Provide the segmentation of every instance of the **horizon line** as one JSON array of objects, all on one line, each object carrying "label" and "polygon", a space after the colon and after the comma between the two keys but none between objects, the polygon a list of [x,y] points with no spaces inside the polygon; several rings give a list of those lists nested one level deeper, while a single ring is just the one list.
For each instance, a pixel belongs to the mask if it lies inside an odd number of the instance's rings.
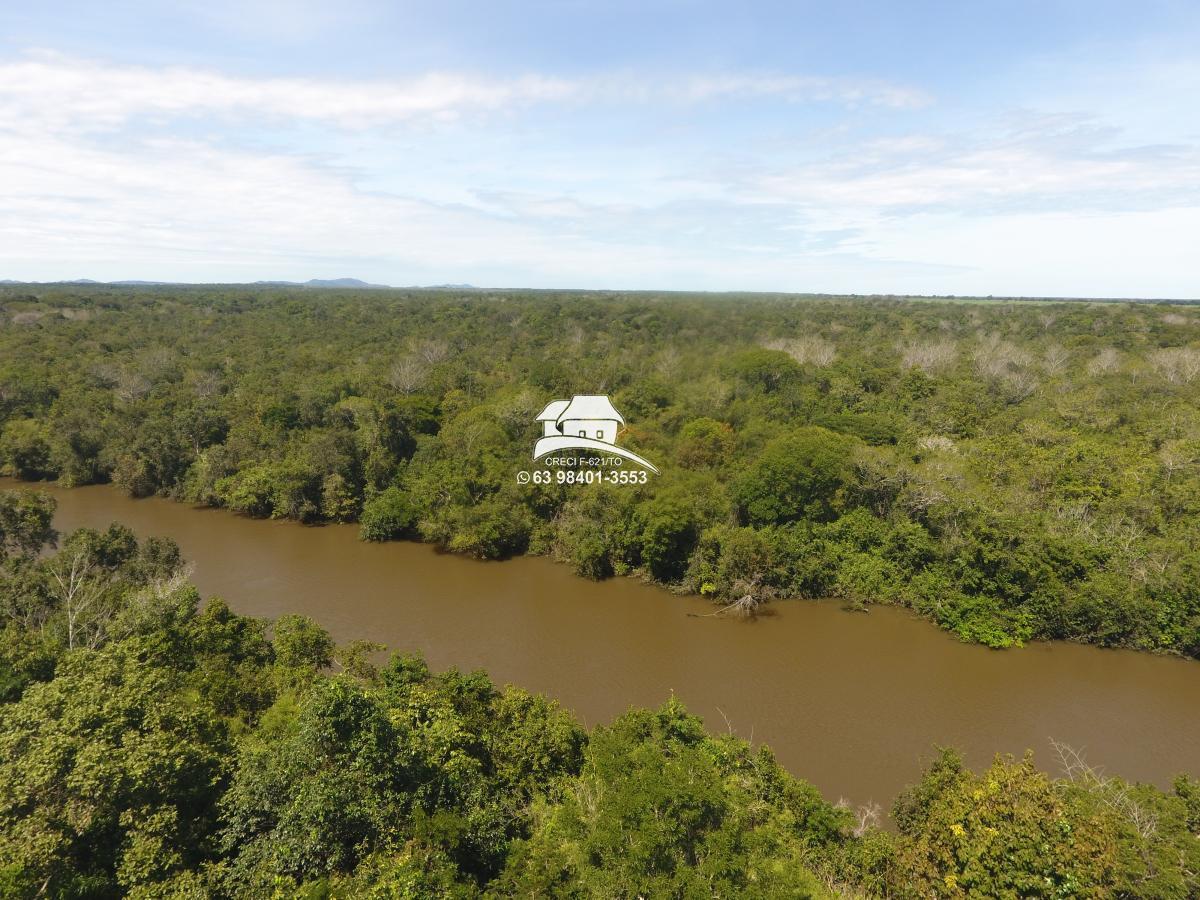
[{"label": "horizon line", "polygon": [[[304,281],[277,278],[248,281],[181,281],[131,278],[105,281],[83,278],[46,280],[0,279],[0,288],[20,286],[122,287],[127,288],[231,286],[261,288],[293,288],[352,290],[469,290],[473,291],[609,293],[749,295],[847,298],[946,299],[997,301],[1182,303],[1200,305],[1200,296],[1185,297],[1007,294],[820,291],[816,290],[610,287],[606,288],[569,286],[538,287],[526,286],[484,286],[463,282],[397,285],[370,282],[349,276],[330,278],[311,278]],[[353,284],[337,284],[337,282],[357,282]]]}]

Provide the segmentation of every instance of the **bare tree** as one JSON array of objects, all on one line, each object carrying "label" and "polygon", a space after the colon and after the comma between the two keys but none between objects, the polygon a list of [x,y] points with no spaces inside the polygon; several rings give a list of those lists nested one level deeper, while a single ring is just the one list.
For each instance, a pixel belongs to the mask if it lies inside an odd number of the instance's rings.
[{"label": "bare tree", "polygon": [[1142,804],[1134,795],[1132,786],[1117,779],[1104,777],[1101,771],[1087,764],[1078,751],[1066,744],[1051,739],[1051,744],[1059,758],[1061,767],[1067,779],[1086,790],[1131,824],[1144,841],[1148,841],[1157,833],[1158,817],[1156,813]]},{"label": "bare tree", "polygon": [[411,394],[417,392],[426,381],[428,365],[415,355],[410,354],[403,357],[392,366],[388,376],[388,381],[391,386],[403,394]]},{"label": "bare tree", "polygon": [[910,341],[900,346],[901,364],[906,369],[918,368],[927,373],[931,374],[953,365],[958,355],[958,347],[954,340],[947,338],[927,339]]},{"label": "bare tree", "polygon": [[1043,370],[1052,377],[1059,375],[1065,370],[1070,360],[1070,352],[1059,344],[1052,344],[1043,351],[1042,364]]},{"label": "bare tree", "polygon": [[700,414],[709,415],[717,414],[732,396],[732,386],[718,375],[710,373],[697,379],[690,379],[683,382],[680,389],[689,406],[696,409]]},{"label": "bare tree", "polygon": [[677,379],[682,365],[682,357],[676,345],[669,345],[659,353],[656,360],[657,370],[666,378],[673,381]]},{"label": "bare tree", "polygon": [[494,408],[498,419],[505,428],[511,431],[531,422],[539,409],[538,399],[530,388],[525,388],[513,396],[503,398],[497,401]]},{"label": "bare tree", "polygon": [[104,624],[103,632],[100,636],[101,642],[109,640],[120,640],[130,635],[142,624],[155,623],[164,626],[179,609],[183,596],[192,589],[189,582],[195,568],[188,564],[181,566],[170,573],[153,579],[142,587],[123,597],[118,607]]},{"label": "bare tree", "polygon": [[957,453],[957,447],[953,440],[947,437],[940,435],[931,435],[922,437],[918,441],[918,447],[929,452],[952,454]]},{"label": "bare tree", "polygon": [[130,403],[140,399],[148,393],[151,387],[151,382],[138,373],[130,371],[123,371],[119,377],[114,388],[114,393],[118,400],[125,403]]},{"label": "bare tree", "polygon": [[855,837],[861,838],[869,831],[878,826],[881,818],[881,806],[873,801],[858,807],[855,814],[856,822],[852,832]]},{"label": "bare tree", "polygon": [[1189,383],[1200,376],[1200,348],[1186,347],[1163,348],[1150,353],[1149,358],[1150,365],[1171,384]]},{"label": "bare tree", "polygon": [[169,347],[158,345],[148,348],[138,355],[138,370],[153,383],[176,376],[178,371],[178,353]]},{"label": "bare tree", "polygon": [[1008,372],[1003,379],[1007,387],[1008,396],[1011,402],[1019,402],[1031,396],[1038,388],[1039,382],[1031,373],[1021,370]]},{"label": "bare tree", "polygon": [[974,354],[977,371],[987,377],[1001,379],[1030,365],[1032,359],[1028,353],[1010,342],[993,334],[982,336]]},{"label": "bare tree", "polygon": [[800,364],[810,364],[820,367],[825,367],[831,364],[836,357],[836,349],[835,345],[816,334],[792,338],[777,338],[762,342],[765,348],[785,352]]},{"label": "bare tree", "polygon": [[1171,440],[1164,443],[1158,454],[1163,470],[1166,482],[1170,482],[1177,472],[1183,472],[1193,468],[1200,462],[1200,444],[1194,441]]},{"label": "bare tree", "polygon": [[449,347],[445,341],[429,339],[419,343],[415,350],[416,355],[428,366],[432,366],[444,360],[449,355]]},{"label": "bare tree", "polygon": [[219,374],[215,372],[206,370],[196,370],[189,373],[188,377],[193,391],[199,399],[208,399],[217,395],[220,391],[222,382]]},{"label": "bare tree", "polygon": [[938,460],[910,474],[904,484],[899,500],[912,516],[921,516],[931,509],[950,502],[953,490],[961,487],[963,480],[962,475],[940,460]]},{"label": "bare tree", "polygon": [[109,388],[116,386],[122,376],[122,372],[120,368],[115,362],[109,361],[99,361],[90,367],[90,374],[103,386]]},{"label": "bare tree", "polygon": [[48,567],[56,600],[60,603],[66,619],[68,649],[85,646],[93,649],[103,642],[106,626],[113,610],[106,608],[105,600],[112,577],[102,571],[98,571],[89,553],[81,549],[60,552]]},{"label": "bare tree", "polygon": [[1089,375],[1094,376],[1111,373],[1120,367],[1120,354],[1116,349],[1110,347],[1101,349],[1093,359],[1088,363],[1087,370]]},{"label": "bare tree", "polygon": [[982,336],[974,354],[976,369],[984,377],[1003,383],[1010,402],[1019,402],[1030,396],[1038,387],[1037,379],[1027,370],[1034,360],[1027,351],[994,334]]},{"label": "bare tree", "polygon": [[778,596],[777,590],[763,583],[762,573],[755,573],[752,577],[735,579],[730,590],[731,600],[711,615],[718,616],[729,614],[744,618],[752,618],[756,616],[760,608]]}]

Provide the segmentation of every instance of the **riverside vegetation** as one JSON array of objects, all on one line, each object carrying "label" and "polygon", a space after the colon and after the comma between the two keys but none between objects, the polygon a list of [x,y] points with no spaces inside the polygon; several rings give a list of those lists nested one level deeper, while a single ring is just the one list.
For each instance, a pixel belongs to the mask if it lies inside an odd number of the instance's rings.
[{"label": "riverside vegetation", "polygon": [[[159,494],[261,517],[360,522],[365,539],[417,538],[485,559],[527,553],[554,555],[591,579],[633,573],[747,613],[775,598],[836,596],[851,604],[890,603],[909,607],[966,640],[1002,647],[1034,639],[1060,639],[1200,656],[1200,310],[1186,305],[1120,303],[926,302],[891,299],[518,292],[299,291],[231,286],[130,288],[39,285],[0,287],[0,472],[73,485],[111,480],[134,496]],[[621,442],[664,469],[645,486],[518,486],[514,473],[528,466],[538,412],[549,399],[606,392],[629,421]]]},{"label": "riverside vegetation", "polygon": [[550,700],[512,687],[498,688],[483,673],[431,672],[419,656],[397,654],[380,666],[375,643],[336,645],[314,621],[294,614],[269,622],[236,615],[217,598],[202,604],[170,539],[136,539],[127,528],[81,529],[54,543],[52,498],[29,491],[0,494],[0,897],[265,897],[350,898],[501,897],[1195,897],[1200,890],[1200,781],[1181,775],[1169,792],[1100,775],[1068,748],[1059,748],[1063,776],[1051,779],[1026,759],[998,758],[984,772],[971,772],[949,749],[936,755],[919,781],[895,800],[893,833],[875,826],[875,811],[842,809],[781,768],[769,750],[728,735],[712,736],[672,698],[657,710],[635,709],[590,732]]}]

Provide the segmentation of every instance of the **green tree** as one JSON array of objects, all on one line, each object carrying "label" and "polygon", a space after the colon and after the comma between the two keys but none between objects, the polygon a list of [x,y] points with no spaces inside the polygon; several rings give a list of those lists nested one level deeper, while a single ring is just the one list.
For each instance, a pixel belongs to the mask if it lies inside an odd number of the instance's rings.
[{"label": "green tree", "polygon": [[5,424],[0,436],[0,460],[4,461],[16,477],[25,480],[34,480],[55,477],[58,473],[52,461],[52,450],[42,422],[32,419],[13,419]]},{"label": "green tree", "polygon": [[[843,819],[808,788],[786,778],[768,754],[753,755],[742,741],[717,741],[707,736],[701,725],[673,700],[657,712],[633,711],[606,728],[596,729],[586,751],[583,770],[559,802],[540,810],[532,837],[516,847],[500,884],[503,893],[524,896],[622,897],[746,896],[753,897],[806,897],[823,895],[822,887],[803,862],[806,843],[818,845],[839,841]],[[747,802],[751,796],[767,799],[754,810]]]},{"label": "green tree", "polygon": [[734,450],[735,442],[733,430],[728,424],[704,417],[690,421],[680,430],[680,441],[677,459],[680,465],[690,468],[709,468],[722,466],[728,461]]},{"label": "green tree", "polygon": [[414,536],[417,519],[417,511],[406,493],[400,487],[390,486],[367,501],[364,505],[360,519],[360,535],[363,540],[378,541],[392,540]]},{"label": "green tree", "polygon": [[640,555],[647,568],[656,579],[666,582],[676,581],[682,577],[699,536],[699,527],[695,511],[689,503],[675,495],[665,494],[639,504],[635,511],[634,522],[639,531]]},{"label": "green tree", "polygon": [[56,508],[56,501],[49,494],[26,491],[0,491],[0,563],[10,556],[31,558],[56,540],[57,534],[52,526],[53,515]]},{"label": "green tree", "polygon": [[734,483],[733,494],[746,521],[755,526],[778,524],[805,519],[822,520],[830,518],[841,504],[844,493],[854,478],[849,456],[855,441],[823,428],[808,425],[771,441],[751,466]]},{"label": "green tree", "polygon": [[920,783],[897,799],[892,816],[905,839],[899,855],[894,888],[901,896],[998,897],[1110,896],[1117,876],[1116,835],[1111,822],[1099,817],[1076,815],[1058,787],[1026,758],[1020,762],[999,758],[980,776],[966,769],[957,753],[946,750],[931,766]]},{"label": "green tree", "polygon": [[296,614],[287,614],[275,620],[272,641],[275,661],[284,668],[302,671],[313,671],[326,668],[332,664],[334,644],[328,633],[309,617]]},{"label": "green tree", "polygon": [[0,853],[10,883],[29,885],[34,893],[53,896],[108,896],[153,884],[209,858],[216,851],[217,802],[230,771],[231,747],[220,720],[178,693],[180,676],[161,666],[151,651],[124,644],[101,652],[70,655],[60,664],[53,682],[31,686],[18,702],[0,707]]}]

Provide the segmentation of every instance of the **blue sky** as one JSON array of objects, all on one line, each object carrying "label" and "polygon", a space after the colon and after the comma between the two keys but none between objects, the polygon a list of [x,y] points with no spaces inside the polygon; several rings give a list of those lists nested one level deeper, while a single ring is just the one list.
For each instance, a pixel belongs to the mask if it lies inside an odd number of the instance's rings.
[{"label": "blue sky", "polygon": [[489,286],[1171,297],[1200,298],[1200,4],[1177,2],[764,3],[626,2],[489,3],[266,0],[149,2],[7,4],[0,9],[0,277],[37,280],[80,277],[215,281],[351,276],[392,284],[467,282]]}]

